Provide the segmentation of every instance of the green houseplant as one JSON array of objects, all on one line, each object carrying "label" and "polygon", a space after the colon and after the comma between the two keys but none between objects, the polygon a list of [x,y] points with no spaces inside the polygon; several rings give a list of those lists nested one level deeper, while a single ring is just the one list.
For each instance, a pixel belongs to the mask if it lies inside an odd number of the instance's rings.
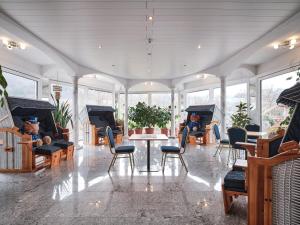
[{"label": "green houseplant", "polygon": [[236,106],[237,110],[231,117],[232,122],[232,126],[237,127],[245,128],[245,126],[249,124],[251,120],[251,119],[248,115],[248,108],[247,103],[241,102]]},{"label": "green houseplant", "polygon": [[134,135],[134,130],[136,126],[136,125],[133,121],[129,120],[128,123],[128,134],[130,137],[133,133]]},{"label": "green houseplant", "polygon": [[6,90],[7,86],[7,82],[2,72],[2,69],[0,65],[0,103],[2,108],[4,105],[5,100],[8,96],[8,94]]},{"label": "green houseplant", "polygon": [[169,131],[167,127],[167,125],[171,120],[171,113],[169,109],[167,108],[162,108],[158,107],[157,114],[157,126],[161,129],[161,133],[166,135],[168,136]]},{"label": "green houseplant", "polygon": [[54,104],[55,108],[56,108],[53,113],[54,120],[58,126],[59,126],[65,129],[67,128],[68,123],[71,123],[72,128],[73,126],[72,116],[70,106],[71,105],[67,102],[69,101],[64,102],[60,102],[60,100],[53,97],[53,95],[50,96],[52,97]]},{"label": "green houseplant", "polygon": [[145,125],[145,120],[144,122],[145,116],[145,107],[146,109],[145,103],[138,102],[138,103],[136,106],[132,107],[129,108],[128,115],[128,119],[134,123],[135,124],[134,129],[135,127],[135,133],[138,134],[142,134],[143,128]]}]

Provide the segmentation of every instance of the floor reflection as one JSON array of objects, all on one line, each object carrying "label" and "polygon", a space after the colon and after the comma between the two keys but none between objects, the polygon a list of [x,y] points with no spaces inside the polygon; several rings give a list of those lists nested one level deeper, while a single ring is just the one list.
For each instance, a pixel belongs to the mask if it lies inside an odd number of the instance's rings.
[{"label": "floor reflection", "polygon": [[[177,140],[171,140],[167,142],[157,142],[151,143],[151,165],[157,167],[159,172],[148,173],[139,171],[146,166],[146,142],[126,143],[136,145],[135,160],[136,165],[132,174],[128,158],[118,158],[110,173],[106,173],[112,157],[108,148],[104,146],[86,146],[77,152],[74,161],[67,162],[63,161],[59,168],[44,170],[37,175],[29,174],[21,174],[0,176],[0,202],[7,206],[0,212],[1,218],[8,218],[2,221],[6,224],[147,224],[246,224],[246,202],[242,200],[235,214],[224,217],[221,189],[222,180],[225,174],[229,169],[226,164],[227,150],[223,152],[220,157],[214,158],[213,154],[215,150],[215,146],[189,146],[186,152],[183,156],[189,169],[189,174],[185,171],[179,159],[171,158],[166,161],[165,173],[161,172],[161,153],[159,149],[162,144],[166,145],[177,144]],[[15,197],[2,199],[1,195]],[[13,208],[14,216],[10,215]]]}]

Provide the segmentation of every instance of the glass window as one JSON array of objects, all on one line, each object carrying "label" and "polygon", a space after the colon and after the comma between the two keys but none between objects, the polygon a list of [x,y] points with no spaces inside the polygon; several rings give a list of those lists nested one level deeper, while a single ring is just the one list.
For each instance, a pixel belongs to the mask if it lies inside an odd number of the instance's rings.
[{"label": "glass window", "polygon": [[13,74],[8,72],[3,71],[3,74],[6,79],[8,84],[7,91],[9,95],[9,96],[26,98],[33,99],[37,99],[37,81],[26,78],[19,76]]},{"label": "glass window", "polygon": [[88,96],[87,100],[88,104],[93,105],[109,106],[113,106],[113,97],[112,93],[95,90],[89,89],[88,92]]},{"label": "glass window", "polygon": [[[161,107],[167,107],[171,106],[171,94],[169,93],[154,93],[152,94],[151,95],[151,104],[154,105]],[[175,95],[175,99],[176,101],[176,97]]]},{"label": "glass window", "polygon": [[240,84],[229,86],[226,87],[226,122],[226,127],[230,127],[232,124],[231,119],[230,119],[232,114],[236,112],[236,106],[241,102],[247,103],[247,83],[242,83]]},{"label": "glass window", "polygon": [[146,102],[144,103],[148,104],[148,94],[129,94],[128,97],[128,105],[129,107],[134,106],[139,102]]},{"label": "glass window", "polygon": [[221,98],[220,100],[221,96],[221,88],[215,88],[213,91],[213,102],[220,110],[221,106]]},{"label": "glass window", "polygon": [[204,90],[202,91],[187,93],[187,107],[193,105],[200,105],[209,104],[209,90]]},{"label": "glass window", "polygon": [[295,71],[289,73],[270,78],[261,81],[261,111],[262,129],[265,130],[271,127],[275,126],[279,126],[281,121],[283,121],[288,114],[288,108],[284,107],[280,107],[275,103],[279,95],[283,90],[288,88],[294,85],[297,76]]}]

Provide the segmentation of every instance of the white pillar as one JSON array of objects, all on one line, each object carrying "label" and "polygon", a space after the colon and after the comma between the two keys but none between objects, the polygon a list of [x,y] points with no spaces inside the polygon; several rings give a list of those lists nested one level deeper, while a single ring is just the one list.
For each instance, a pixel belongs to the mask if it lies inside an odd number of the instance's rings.
[{"label": "white pillar", "polygon": [[73,125],[74,143],[75,149],[76,147],[78,150],[79,145],[79,141],[78,143],[79,137],[79,130],[78,123],[79,119],[78,102],[78,83],[79,77],[75,76],[73,80]]},{"label": "white pillar", "polygon": [[171,90],[171,137],[175,137],[175,90],[173,87]]},{"label": "white pillar", "polygon": [[116,111],[116,119],[122,119],[121,115],[119,115],[120,101],[120,91],[118,90],[116,91],[114,91],[114,107]]},{"label": "white pillar", "polygon": [[124,136],[127,137],[128,137],[128,89],[129,88],[125,87],[125,107],[124,122]]},{"label": "white pillar", "polygon": [[226,78],[222,76],[220,79],[221,81],[221,110],[220,108],[221,114],[221,129],[221,133],[223,136],[224,137],[226,133],[226,125],[225,121],[226,117]]}]

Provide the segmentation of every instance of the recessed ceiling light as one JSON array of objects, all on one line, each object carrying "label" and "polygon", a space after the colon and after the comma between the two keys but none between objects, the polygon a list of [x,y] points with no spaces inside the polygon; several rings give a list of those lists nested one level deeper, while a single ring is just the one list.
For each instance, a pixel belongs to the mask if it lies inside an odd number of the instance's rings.
[{"label": "recessed ceiling light", "polygon": [[201,49],[201,45],[198,45],[198,49]]},{"label": "recessed ceiling light", "polygon": [[152,16],[148,16],[148,20],[151,21],[153,20],[153,17]]},{"label": "recessed ceiling light", "polygon": [[102,47],[101,43],[98,47],[100,50]]},{"label": "recessed ceiling light", "polygon": [[279,44],[278,43],[274,43],[273,46],[274,49],[278,49],[279,48]]}]

